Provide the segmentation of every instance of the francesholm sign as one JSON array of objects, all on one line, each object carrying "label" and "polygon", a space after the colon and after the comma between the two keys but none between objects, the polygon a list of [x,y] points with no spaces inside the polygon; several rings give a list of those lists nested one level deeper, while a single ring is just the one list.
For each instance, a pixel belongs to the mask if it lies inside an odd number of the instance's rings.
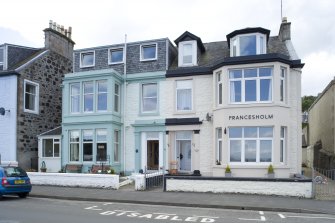
[{"label": "francesholm sign", "polygon": [[254,120],[269,119],[273,119],[273,114],[266,114],[262,115],[243,115],[229,116],[229,120]]}]

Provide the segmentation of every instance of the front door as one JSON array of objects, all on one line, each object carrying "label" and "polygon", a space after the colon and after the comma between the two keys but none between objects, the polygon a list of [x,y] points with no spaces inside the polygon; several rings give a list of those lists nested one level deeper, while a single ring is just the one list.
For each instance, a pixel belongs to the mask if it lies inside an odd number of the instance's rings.
[{"label": "front door", "polygon": [[177,153],[179,160],[179,170],[182,171],[191,171],[191,140],[178,140],[177,143]]},{"label": "front door", "polygon": [[150,170],[158,170],[159,162],[159,141],[157,140],[148,140],[147,143],[147,169]]}]

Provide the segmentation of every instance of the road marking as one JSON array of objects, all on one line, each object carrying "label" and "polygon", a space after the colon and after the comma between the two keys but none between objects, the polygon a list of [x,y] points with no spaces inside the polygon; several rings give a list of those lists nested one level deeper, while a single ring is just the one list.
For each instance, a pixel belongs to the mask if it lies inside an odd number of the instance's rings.
[{"label": "road marking", "polygon": [[93,206],[85,208],[87,210],[103,210],[101,209],[96,208],[99,206]]},{"label": "road marking", "polygon": [[283,219],[287,218],[282,214],[278,213],[279,217]]},{"label": "road marking", "polygon": [[163,215],[175,215],[177,214],[173,214],[163,213],[154,213],[152,214]]},{"label": "road marking", "polygon": [[114,204],[112,203],[106,203],[102,205],[105,205],[103,206]]},{"label": "road marking", "polygon": [[242,218],[238,218],[239,220],[250,221],[266,221],[266,219],[264,215],[264,212],[263,211],[259,211],[260,216],[261,214],[260,219],[254,219]]}]

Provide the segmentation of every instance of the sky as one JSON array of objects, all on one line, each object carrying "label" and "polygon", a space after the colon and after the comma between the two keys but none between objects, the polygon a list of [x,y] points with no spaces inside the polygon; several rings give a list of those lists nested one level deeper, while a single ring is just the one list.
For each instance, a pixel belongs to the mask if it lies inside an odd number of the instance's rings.
[{"label": "sky", "polygon": [[[76,49],[123,43],[126,35],[129,42],[168,37],[172,42],[186,30],[200,37],[203,42],[225,41],[227,34],[235,30],[250,27],[261,27],[271,30],[270,36],[278,35],[281,19],[281,0],[98,0],[94,1],[90,0],[73,1],[69,0],[9,0],[1,2],[0,25],[0,44],[7,43],[35,47],[44,47],[43,29],[47,28],[50,19],[65,27],[72,26],[72,38],[76,44]],[[335,0],[282,0],[282,16],[287,18],[291,25],[291,39],[298,55],[305,65],[302,71],[302,95],[318,95],[335,76]]]}]

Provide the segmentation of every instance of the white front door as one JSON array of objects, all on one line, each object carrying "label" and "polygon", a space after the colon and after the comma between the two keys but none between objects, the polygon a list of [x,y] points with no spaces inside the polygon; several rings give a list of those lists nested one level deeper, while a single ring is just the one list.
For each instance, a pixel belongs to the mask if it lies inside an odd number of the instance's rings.
[{"label": "white front door", "polygon": [[178,144],[180,144],[176,146],[179,147],[179,153],[178,151],[179,159],[179,170],[182,171],[191,171],[191,140],[178,140]]}]

